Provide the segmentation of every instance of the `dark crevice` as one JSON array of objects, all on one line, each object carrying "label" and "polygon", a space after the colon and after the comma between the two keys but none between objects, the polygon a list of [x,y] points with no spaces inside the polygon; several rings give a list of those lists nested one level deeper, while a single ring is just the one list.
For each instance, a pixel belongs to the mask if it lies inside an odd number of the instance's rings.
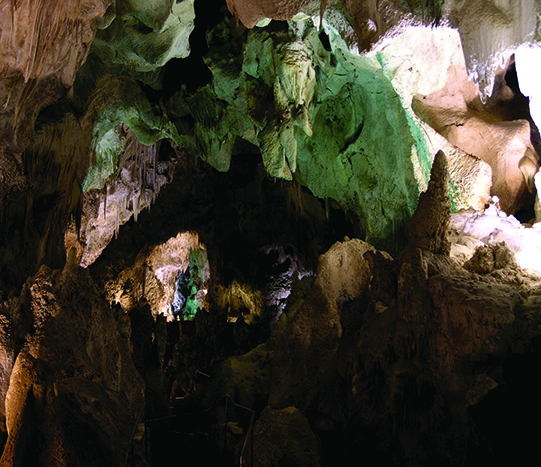
[{"label": "dark crevice", "polygon": [[467,466],[482,467],[496,465],[514,465],[527,464],[538,455],[537,451],[538,433],[535,427],[541,416],[541,399],[538,395],[541,391],[541,347],[525,355],[511,355],[504,361],[502,374],[503,382],[487,394],[484,399],[470,409],[470,413],[475,427],[475,444],[472,448]]},{"label": "dark crevice", "polygon": [[187,92],[192,93],[201,87],[204,86],[212,81],[212,73],[204,62],[203,58],[209,50],[207,42],[207,32],[214,27],[223,19],[225,15],[231,16],[223,0],[196,0],[194,3],[195,14],[194,29],[191,34],[189,40],[191,52],[187,58],[181,59],[176,58],[171,60],[163,67],[161,80],[162,82],[161,96],[163,101],[167,101],[180,87],[180,83],[185,83]]}]

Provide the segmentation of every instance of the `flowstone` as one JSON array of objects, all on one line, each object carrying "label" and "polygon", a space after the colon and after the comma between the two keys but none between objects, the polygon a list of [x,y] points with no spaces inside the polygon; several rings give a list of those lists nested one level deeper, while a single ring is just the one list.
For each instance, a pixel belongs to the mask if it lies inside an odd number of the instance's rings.
[{"label": "flowstone", "polygon": [[498,67],[502,67],[509,58],[522,43],[531,41],[536,38],[538,25],[537,18],[540,11],[540,4],[538,0],[515,0],[511,1],[489,0],[481,0],[474,2],[466,2],[456,0],[449,2],[449,17],[451,25],[457,27],[460,32],[469,78],[479,84],[481,100],[485,103],[492,94],[495,77]]}]

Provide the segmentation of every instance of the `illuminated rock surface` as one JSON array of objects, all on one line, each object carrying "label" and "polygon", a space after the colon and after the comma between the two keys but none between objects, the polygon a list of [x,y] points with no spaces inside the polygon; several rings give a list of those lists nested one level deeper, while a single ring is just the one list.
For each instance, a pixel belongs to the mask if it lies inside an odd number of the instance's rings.
[{"label": "illuminated rock surface", "polygon": [[[500,100],[485,106],[481,104],[476,88],[467,78],[464,64],[457,61],[449,68],[447,83],[443,88],[432,94],[426,95],[418,94],[414,96],[413,107],[418,116],[425,121],[455,147],[487,163],[492,168],[492,194],[499,196],[503,211],[514,214],[531,196],[528,191],[527,183],[520,165],[521,159],[531,151],[532,157],[532,172],[536,172],[539,166],[538,146],[528,111],[520,111],[524,104],[524,97],[518,94],[518,89],[513,90],[504,82],[500,82],[498,94]],[[504,103],[514,100],[516,104],[512,107]],[[510,114],[509,107],[514,109]]]},{"label": "illuminated rock surface", "polygon": [[537,27],[536,14],[541,6],[537,0],[513,0],[509,1],[487,0],[483,0],[475,2],[449,1],[451,8],[450,14],[451,24],[460,31],[469,77],[479,84],[481,98],[484,102],[491,96],[498,67],[502,67],[509,58],[523,42],[537,40]]},{"label": "illuminated rock surface", "polygon": [[93,44],[98,53],[105,61],[113,66],[126,67],[132,73],[153,75],[172,58],[184,58],[189,55],[190,49],[188,40],[194,26],[195,13],[193,6],[193,0],[183,0],[179,2],[171,0],[154,0],[149,2],[138,0],[115,0],[109,9],[111,15],[106,24],[102,25]]},{"label": "illuminated rock surface", "polygon": [[[18,302],[18,309],[2,310],[9,323],[13,351],[17,354],[5,400],[6,422],[9,437],[0,465],[93,465],[110,462],[121,463],[129,445],[131,428],[144,403],[143,382],[136,370],[131,358],[129,318],[125,315],[114,313],[101,298],[88,272],[74,264],[67,264],[63,271],[52,271],[44,266],[25,286]],[[116,363],[110,366],[111,358]]]},{"label": "illuminated rock surface", "polygon": [[[537,1],[429,2],[338,0],[333,2],[216,0],[86,1],[64,3],[4,1],[0,6],[0,367],[1,418],[6,427],[1,465],[166,465],[173,461],[237,465],[248,426],[241,412],[254,411],[254,465],[343,465],[358,457],[368,465],[428,465],[459,466],[527,463],[536,452],[527,417],[538,419],[539,311],[539,201],[535,202],[541,142],[537,126]],[[226,394],[232,411],[211,421],[212,406]]]}]

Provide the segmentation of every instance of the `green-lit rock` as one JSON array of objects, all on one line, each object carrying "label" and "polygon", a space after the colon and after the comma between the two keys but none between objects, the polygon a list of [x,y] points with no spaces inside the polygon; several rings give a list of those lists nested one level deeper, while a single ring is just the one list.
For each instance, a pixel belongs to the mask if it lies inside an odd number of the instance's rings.
[{"label": "green-lit rock", "polygon": [[172,58],[186,58],[190,53],[189,37],[194,27],[195,14],[193,4],[195,0],[184,0],[180,1],[168,0],[117,0],[114,12],[114,19],[104,28],[99,30],[93,43],[93,50],[104,58],[112,67],[116,67],[128,73],[136,74],[149,83],[155,85],[161,68]]},{"label": "green-lit rock", "polygon": [[[237,45],[224,42],[220,52],[207,56],[206,61],[214,76],[213,82],[185,99],[179,92],[174,98],[181,104],[185,101],[194,120],[192,148],[218,170],[227,170],[234,139],[240,137],[259,147],[267,173],[276,178],[295,179],[307,187],[319,198],[333,198],[355,221],[360,235],[382,248],[397,252],[403,244],[408,222],[415,208],[419,192],[411,161],[412,149],[417,145],[420,152],[422,141],[414,138],[401,100],[375,57],[359,57],[349,51],[346,44],[332,28],[326,28],[332,50],[326,50],[311,19],[307,18],[298,23],[291,22],[288,31],[274,32],[271,26],[250,31],[243,49],[237,50]],[[242,69],[238,64],[238,53],[242,51]],[[167,107],[174,110],[171,100]]]},{"label": "green-lit rock", "polygon": [[397,93],[383,72],[379,63],[372,57],[359,57],[350,53],[341,38],[329,27],[326,31],[330,39],[331,51],[325,49],[314,27],[308,24],[304,32],[304,38],[311,45],[314,67],[318,72],[318,89],[314,104],[310,109],[313,135],[309,136],[302,131],[295,131],[298,142],[298,179],[318,197],[335,199],[341,207],[355,218],[359,233],[368,241],[394,253],[401,248],[404,239],[402,234],[416,206],[419,191],[414,176],[411,158],[412,149],[418,142],[413,138],[405,112]]},{"label": "green-lit rock", "polygon": [[90,118],[95,118],[94,123],[92,149],[95,156],[95,162],[90,168],[83,186],[85,191],[102,188],[106,180],[116,172],[124,146],[125,139],[122,135],[119,126],[123,123],[130,127],[136,135],[140,143],[149,146],[164,138],[179,140],[177,129],[160,106],[152,103],[147,99],[139,83],[129,78],[114,78],[106,77],[99,84],[87,112]]},{"label": "green-lit rock", "polygon": [[[420,191],[425,190],[435,150],[430,147],[420,122],[411,109],[412,94],[433,92],[444,84],[445,69],[437,68],[429,80],[423,78],[426,72],[423,60],[416,60],[412,67],[406,68],[412,54],[413,35],[422,32],[428,56],[443,51],[447,61],[451,60],[454,51],[445,47],[439,37],[428,30],[419,29],[401,36],[394,47],[383,48],[376,56],[360,56],[352,52],[336,30],[324,22],[322,31],[318,31],[319,18],[300,15],[286,25],[259,27],[247,32],[243,38],[233,36],[226,20],[206,35],[210,51],[203,59],[213,74],[213,81],[192,92],[182,87],[160,104],[151,103],[137,82],[128,80],[112,93],[122,93],[123,99],[113,100],[99,112],[94,133],[94,146],[97,156],[97,168],[92,169],[85,187],[98,187],[113,171],[123,147],[115,129],[120,123],[127,124],[144,144],[151,144],[162,138],[168,138],[221,171],[228,171],[237,140],[241,138],[259,149],[268,175],[275,178],[293,179],[307,187],[318,197],[338,203],[354,223],[358,235],[380,248],[397,254],[405,244],[408,224],[415,209]],[[154,11],[132,0],[123,13],[117,3],[117,19],[128,13],[155,31],[165,30],[170,17],[157,5]],[[119,45],[114,35],[115,21],[99,37],[108,43],[105,49],[96,41],[96,49],[100,54]],[[126,67],[130,67],[129,55],[117,57]],[[133,70],[146,73],[147,67],[136,65]],[[156,71],[170,55],[163,55],[163,61],[156,61]]]}]

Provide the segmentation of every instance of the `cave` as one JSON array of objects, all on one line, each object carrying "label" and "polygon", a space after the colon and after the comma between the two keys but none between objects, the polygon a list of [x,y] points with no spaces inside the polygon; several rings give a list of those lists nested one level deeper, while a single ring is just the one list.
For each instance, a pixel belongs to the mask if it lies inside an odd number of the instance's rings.
[{"label": "cave", "polygon": [[535,458],[541,367],[541,159],[539,67],[541,57],[540,0],[289,0],[2,0],[0,16],[0,467],[91,466],[147,467],[210,464],[247,467],[321,467],[338,465],[482,467],[497,463],[528,463]]}]

